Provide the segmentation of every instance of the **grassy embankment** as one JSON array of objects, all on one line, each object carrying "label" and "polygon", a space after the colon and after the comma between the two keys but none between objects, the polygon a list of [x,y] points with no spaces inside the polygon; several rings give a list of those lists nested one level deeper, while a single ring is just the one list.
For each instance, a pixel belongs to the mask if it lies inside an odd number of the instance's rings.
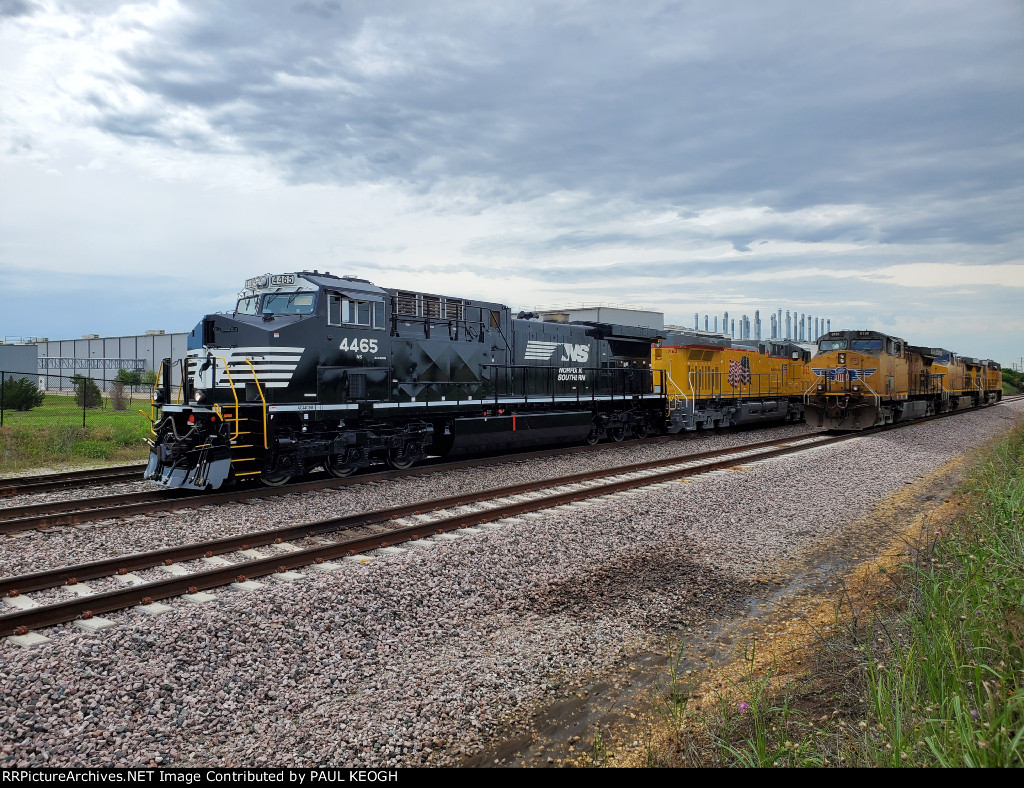
[{"label": "grassy embankment", "polygon": [[23,412],[6,410],[0,430],[0,476],[43,467],[59,468],[64,465],[88,464],[105,461],[126,463],[144,460],[149,451],[143,440],[150,436],[149,422],[138,412],[139,408],[148,412],[148,395],[136,396],[125,411],[112,410],[109,400],[104,400],[102,408],[86,409],[84,429],[82,407],[76,404],[74,396],[47,394],[41,406]]},{"label": "grassy embankment", "polygon": [[748,647],[750,669],[724,692],[714,711],[691,709],[681,677],[673,675],[661,711],[671,735],[648,748],[647,765],[756,766],[1024,766],[1024,464],[1024,427],[1017,427],[968,472],[959,494],[958,512],[945,535],[933,537],[911,562],[885,574],[876,573],[874,607],[851,617],[852,604],[836,613],[836,627],[818,639],[804,663],[814,667],[800,676],[778,681],[773,669],[755,672],[755,645]]}]

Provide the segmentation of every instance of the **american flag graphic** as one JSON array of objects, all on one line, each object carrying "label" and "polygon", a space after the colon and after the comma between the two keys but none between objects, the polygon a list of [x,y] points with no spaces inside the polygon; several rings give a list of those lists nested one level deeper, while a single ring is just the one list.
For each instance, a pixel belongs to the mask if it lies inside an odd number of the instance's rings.
[{"label": "american flag graphic", "polygon": [[745,355],[740,361],[730,361],[727,379],[731,387],[736,388],[742,385],[749,385],[752,378],[748,359]]}]

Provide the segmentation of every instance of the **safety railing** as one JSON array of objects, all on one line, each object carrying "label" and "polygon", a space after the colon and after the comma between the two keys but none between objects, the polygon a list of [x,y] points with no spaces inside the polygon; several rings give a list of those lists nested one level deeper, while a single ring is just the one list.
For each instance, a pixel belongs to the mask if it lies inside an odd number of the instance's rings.
[{"label": "safety railing", "polygon": [[[253,377],[262,405],[263,431],[263,437],[264,449],[268,449],[267,424],[267,403],[255,369],[250,359],[246,356],[245,360],[252,372]],[[236,407],[236,420],[238,417],[238,412]]]}]

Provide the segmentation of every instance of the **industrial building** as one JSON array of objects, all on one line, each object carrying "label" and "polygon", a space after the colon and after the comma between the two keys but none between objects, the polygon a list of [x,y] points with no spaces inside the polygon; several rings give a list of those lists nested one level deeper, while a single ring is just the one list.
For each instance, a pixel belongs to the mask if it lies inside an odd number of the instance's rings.
[{"label": "industrial building", "polygon": [[27,376],[36,377],[40,388],[49,391],[69,391],[73,389],[71,378],[77,374],[93,378],[101,391],[107,391],[121,369],[143,372],[156,369],[163,358],[172,358],[173,384],[178,382],[177,363],[185,357],[188,333],[169,334],[162,330],[152,330],[143,334],[117,337],[101,337],[97,335],[85,335],[79,339],[53,340],[46,338],[25,338],[0,340],[0,371],[23,373]]}]

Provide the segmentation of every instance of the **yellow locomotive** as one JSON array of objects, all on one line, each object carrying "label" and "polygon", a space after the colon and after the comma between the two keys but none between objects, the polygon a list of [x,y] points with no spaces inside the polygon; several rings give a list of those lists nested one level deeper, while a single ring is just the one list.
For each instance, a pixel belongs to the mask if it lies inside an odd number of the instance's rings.
[{"label": "yellow locomotive", "polygon": [[724,345],[693,343],[693,336],[671,336],[652,349],[652,369],[662,371],[668,410],[668,429],[670,433],[773,421],[797,421],[803,418],[803,394],[806,387],[805,368],[811,353],[795,344],[770,341],[732,346],[728,339]]},{"label": "yellow locomotive", "polygon": [[992,361],[964,358],[946,349],[909,345],[901,338],[874,331],[845,330],[829,332],[819,339],[817,353],[808,366],[808,384],[805,400],[805,415],[810,426],[838,430],[857,430],[952,410],[982,406],[1001,399],[1001,378],[998,364]]}]

